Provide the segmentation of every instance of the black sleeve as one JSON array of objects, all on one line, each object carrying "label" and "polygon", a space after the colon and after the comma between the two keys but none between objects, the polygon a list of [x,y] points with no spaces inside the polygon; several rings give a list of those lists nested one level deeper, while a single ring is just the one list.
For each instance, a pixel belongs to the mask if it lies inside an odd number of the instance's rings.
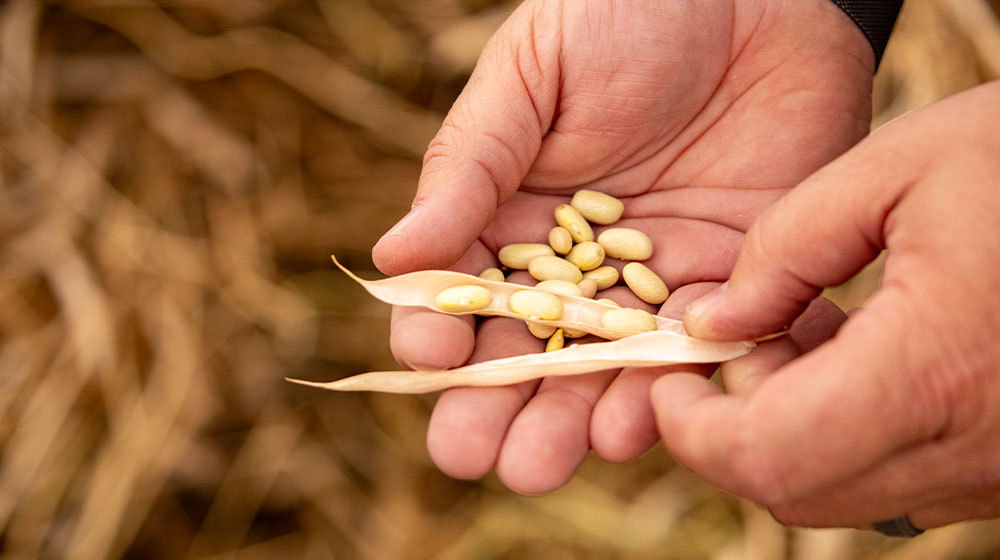
[{"label": "black sleeve", "polygon": [[885,48],[904,0],[833,0],[858,26],[868,39],[874,51],[877,69],[882,58]]}]

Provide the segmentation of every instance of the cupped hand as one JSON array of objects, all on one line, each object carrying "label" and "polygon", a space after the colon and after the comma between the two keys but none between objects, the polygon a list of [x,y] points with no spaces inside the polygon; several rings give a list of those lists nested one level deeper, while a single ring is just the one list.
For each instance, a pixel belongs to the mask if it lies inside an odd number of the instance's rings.
[{"label": "cupped hand", "polygon": [[[487,45],[470,80],[428,149],[412,210],[376,246],[373,259],[388,275],[429,268],[451,268],[474,274],[496,264],[496,250],[512,242],[543,242],[553,223],[552,210],[580,187],[609,192],[625,201],[625,215],[619,225],[641,229],[653,238],[656,250],[649,264],[675,293],[659,312],[679,316],[685,302],[728,277],[748,226],[759,213],[801,179],[851,146],[868,131],[873,53],[853,23],[828,0],[792,2],[753,1],[725,3],[637,1],[546,2],[530,0],[521,5]],[[546,380],[495,389],[457,389],[443,393],[432,416],[427,440],[431,456],[442,470],[458,478],[476,478],[495,468],[503,483],[524,494],[548,491],[565,483],[591,448],[610,461],[636,458],[659,439],[648,393],[652,381],[666,370],[634,370]],[[395,309],[391,345],[399,362],[418,369],[452,367],[471,361],[540,350],[541,346],[518,321],[491,318],[476,326],[472,320],[409,309]],[[608,290],[613,297],[627,297],[620,288]]]},{"label": "cupped hand", "polygon": [[925,529],[962,520],[1000,516],[1000,293],[1000,83],[994,81],[893,121],[808,179],[762,215],[751,231],[727,287],[691,305],[684,319],[690,333],[711,339],[737,339],[759,335],[790,321],[821,287],[842,283],[885,248],[887,252],[882,285],[867,305],[845,322],[832,340],[792,361],[793,353],[773,352],[737,365],[740,390],[724,395],[696,375],[666,376],[654,384],[653,398],[664,442],[682,462],[718,485],[768,506],[779,520],[793,525],[870,527],[875,522],[907,515],[914,526]]}]

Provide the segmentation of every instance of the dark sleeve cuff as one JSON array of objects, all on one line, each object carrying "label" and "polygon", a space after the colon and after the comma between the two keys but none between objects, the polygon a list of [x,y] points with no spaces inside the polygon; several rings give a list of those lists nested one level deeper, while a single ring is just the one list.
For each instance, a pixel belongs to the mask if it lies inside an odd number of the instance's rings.
[{"label": "dark sleeve cuff", "polygon": [[904,0],[833,0],[858,26],[865,35],[873,48],[875,56],[875,67],[878,68],[887,43]]}]

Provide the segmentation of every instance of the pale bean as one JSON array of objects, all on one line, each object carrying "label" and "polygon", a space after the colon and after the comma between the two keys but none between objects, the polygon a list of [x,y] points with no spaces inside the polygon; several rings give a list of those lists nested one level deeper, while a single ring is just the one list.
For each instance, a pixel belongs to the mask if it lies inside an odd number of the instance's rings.
[{"label": "pale bean", "polygon": [[505,281],[505,277],[503,273],[500,269],[493,267],[483,270],[478,276],[483,279],[490,281],[503,282]]},{"label": "pale bean", "polygon": [[648,303],[653,304],[663,303],[669,295],[669,291],[663,280],[654,272],[643,264],[636,262],[630,262],[623,267],[622,275],[626,284],[639,298]]},{"label": "pale bean", "polygon": [[569,253],[573,246],[573,239],[569,230],[561,226],[555,226],[550,231],[548,237],[549,244],[556,253],[563,255]]},{"label": "pale bean", "polygon": [[579,338],[585,336],[590,333],[584,330],[568,328],[564,327],[562,330],[565,338]]},{"label": "pale bean", "polygon": [[475,285],[461,285],[445,289],[438,293],[435,298],[435,304],[443,311],[455,313],[474,311],[488,307],[492,303],[493,295],[486,287]]},{"label": "pale bean", "polygon": [[595,300],[598,302],[602,303],[616,307],[622,307],[617,302],[611,299],[607,298],[602,298]]},{"label": "pale bean", "polygon": [[505,266],[511,269],[522,270],[526,270],[531,260],[536,257],[545,255],[550,256],[554,256],[554,252],[552,248],[546,244],[536,243],[517,243],[503,246],[498,253],[498,260]]},{"label": "pale bean", "polygon": [[533,258],[528,265],[528,271],[532,277],[540,281],[557,279],[575,283],[582,280],[582,273],[576,266],[562,258],[554,256],[545,255]]},{"label": "pale bean", "polygon": [[603,290],[615,285],[619,278],[619,272],[614,266],[606,265],[583,273],[583,279],[592,279],[596,281],[598,290]]},{"label": "pale bean", "polygon": [[584,296],[582,288],[577,284],[563,280],[554,279],[540,282],[534,286],[534,288],[561,295],[567,295],[580,297]]},{"label": "pale bean", "polygon": [[601,233],[597,241],[605,250],[607,256],[625,260],[640,261],[649,259],[653,252],[653,245],[651,239],[643,232],[630,228],[610,228]]},{"label": "pale bean", "polygon": [[528,319],[553,321],[557,320],[562,316],[563,308],[562,301],[554,294],[537,290],[522,290],[512,293],[508,300],[508,307],[515,313]]},{"label": "pale bean", "polygon": [[621,308],[607,311],[602,315],[600,321],[602,326],[609,329],[635,334],[648,331],[657,330],[657,324],[654,316],[643,310],[631,308]]},{"label": "pale bean", "polygon": [[545,352],[550,352],[558,350],[564,348],[565,339],[563,333],[563,329],[556,329],[554,333],[549,338],[546,345]]},{"label": "pale bean", "polygon": [[537,338],[545,340],[551,337],[556,331],[557,327],[548,325],[530,322],[525,322],[530,333]]},{"label": "pale bean", "polygon": [[603,263],[605,256],[605,249],[599,244],[592,241],[586,241],[573,246],[566,256],[566,260],[577,266],[582,271],[589,271],[599,267]]},{"label": "pale bean", "polygon": [[588,298],[592,298],[595,296],[598,289],[598,285],[597,281],[591,278],[585,278],[576,284],[582,292],[582,297]]},{"label": "pale bean", "polygon": [[592,223],[607,225],[613,224],[619,220],[624,210],[624,204],[616,198],[601,192],[584,189],[575,192],[570,204],[579,211],[582,216]]},{"label": "pale bean", "polygon": [[568,230],[574,242],[579,243],[594,240],[594,234],[590,225],[582,215],[574,208],[568,204],[561,204],[555,208],[554,214],[555,219],[558,224]]}]

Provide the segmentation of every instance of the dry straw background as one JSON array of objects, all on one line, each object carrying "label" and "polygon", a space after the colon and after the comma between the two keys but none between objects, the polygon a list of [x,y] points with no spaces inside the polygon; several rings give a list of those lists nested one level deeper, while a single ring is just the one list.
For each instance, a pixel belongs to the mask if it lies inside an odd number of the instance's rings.
[{"label": "dry straw background", "polygon": [[[84,1],[8,0],[0,4],[0,545],[2,558],[287,559],[413,558],[970,559],[1000,557],[1000,525],[994,522],[959,524],[907,542],[849,530],[806,531],[782,528],[761,510],[723,495],[672,463],[661,449],[623,466],[588,460],[570,485],[541,499],[512,495],[491,477],[475,482],[452,481],[435,470],[422,445],[432,397],[325,393],[284,383],[283,376],[327,379],[395,365],[387,349],[388,308],[367,297],[330,266],[330,252],[364,275],[375,277],[368,252],[381,233],[409,208],[423,148],[464,82],[482,45],[514,5],[492,0],[128,0]],[[1000,74],[1000,2],[980,0],[908,0],[877,81],[875,124]],[[876,268],[832,294],[846,307],[862,302],[878,278]]]}]

